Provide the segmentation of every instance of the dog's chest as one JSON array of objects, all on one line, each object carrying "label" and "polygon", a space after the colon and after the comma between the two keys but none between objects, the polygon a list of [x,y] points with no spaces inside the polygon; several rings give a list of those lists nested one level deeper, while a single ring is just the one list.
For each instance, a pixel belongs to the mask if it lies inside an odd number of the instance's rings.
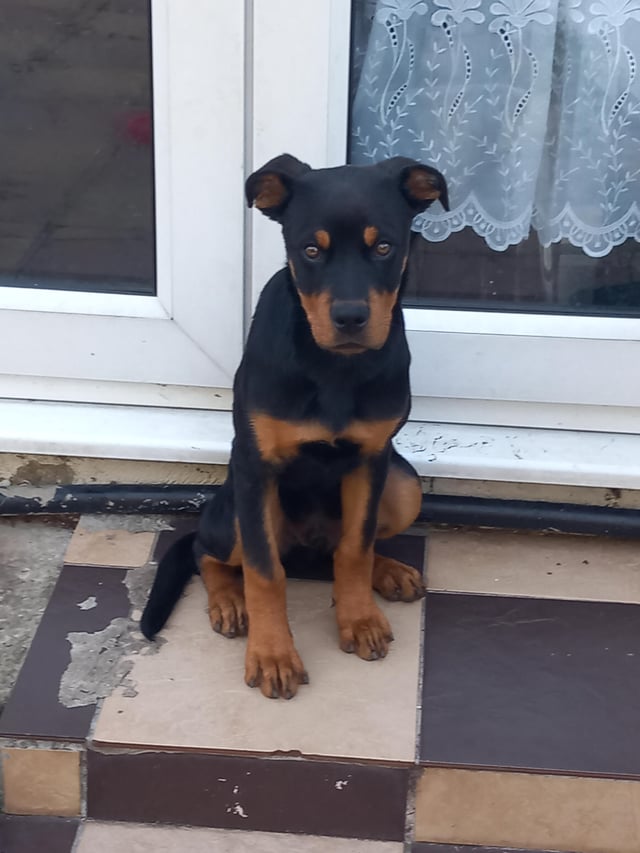
[{"label": "dog's chest", "polygon": [[288,462],[303,451],[312,452],[314,447],[324,447],[327,451],[327,457],[333,455],[332,448],[338,456],[348,447],[352,447],[354,451],[370,457],[381,452],[395,431],[400,421],[399,417],[374,420],[352,420],[339,430],[335,430],[320,421],[314,420],[291,421],[276,418],[266,414],[256,414],[251,417],[251,422],[258,448],[263,459],[268,462],[278,464]]}]

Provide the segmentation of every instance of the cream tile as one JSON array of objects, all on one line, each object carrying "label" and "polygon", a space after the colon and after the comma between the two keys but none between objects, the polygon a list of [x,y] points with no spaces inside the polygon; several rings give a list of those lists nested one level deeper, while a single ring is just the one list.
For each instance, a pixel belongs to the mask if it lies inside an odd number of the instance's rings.
[{"label": "cream tile", "polygon": [[76,816],[80,813],[80,751],[6,748],[2,750],[5,805],[5,811],[10,814]]},{"label": "cream tile", "polygon": [[640,549],[635,541],[608,538],[489,530],[433,530],[429,538],[427,562],[427,586],[432,590],[533,597],[640,603]]},{"label": "cream tile", "polygon": [[157,654],[136,656],[127,680],[135,686],[136,696],[130,699],[121,688],[104,702],[94,733],[97,743],[156,745],[250,752],[296,751],[306,755],[355,757],[412,763],[414,756],[421,614],[421,604],[381,603],[392,624],[396,638],[385,661],[366,662],[339,651],[329,583],[290,581],[288,587],[289,615],[296,644],[312,680],[290,701],[265,699],[258,690],[246,687],[243,680],[245,639],[228,640],[213,633],[207,620],[205,590],[199,578],[194,579],[162,634],[166,641]]},{"label": "cream tile", "polygon": [[115,567],[139,567],[145,565],[150,558],[156,535],[153,531],[133,532],[121,529],[87,530],[76,528],[68,546],[64,562],[70,564]]},{"label": "cream tile", "polygon": [[416,799],[416,839],[421,841],[591,853],[637,853],[640,849],[640,782],[511,773],[430,768],[425,770],[418,784]]},{"label": "cream tile", "polygon": [[124,850],[128,853],[253,853],[354,853],[402,853],[402,843],[363,841],[313,836],[288,835],[279,833],[251,832],[232,830],[183,828],[88,822],[83,829],[76,853],[111,853],[115,850]]}]

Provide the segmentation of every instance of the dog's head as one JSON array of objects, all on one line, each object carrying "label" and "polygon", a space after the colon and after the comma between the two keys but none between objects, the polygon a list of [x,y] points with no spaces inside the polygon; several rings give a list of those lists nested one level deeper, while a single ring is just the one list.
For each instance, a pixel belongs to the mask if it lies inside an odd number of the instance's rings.
[{"label": "dog's head", "polygon": [[349,166],[315,170],[290,155],[284,154],[272,160],[249,177],[246,183],[247,202],[282,225],[289,268],[316,343],[322,348],[345,355],[381,348],[387,339],[400,286],[408,259],[410,228],[413,217],[438,199],[448,211],[446,180],[437,170],[408,158],[396,157],[371,166]]}]

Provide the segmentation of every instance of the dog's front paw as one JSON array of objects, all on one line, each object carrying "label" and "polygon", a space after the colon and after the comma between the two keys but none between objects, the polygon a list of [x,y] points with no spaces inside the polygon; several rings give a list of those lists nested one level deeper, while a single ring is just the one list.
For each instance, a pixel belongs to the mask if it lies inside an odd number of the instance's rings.
[{"label": "dog's front paw", "polygon": [[355,653],[364,660],[375,660],[383,658],[387,655],[389,644],[394,638],[388,621],[380,609],[372,602],[366,610],[343,613],[338,612],[338,625],[340,640],[340,648],[347,653]]},{"label": "dog's front paw", "polygon": [[422,576],[416,569],[393,559],[376,554],[374,563],[372,585],[375,590],[386,599],[393,601],[411,602],[421,598],[426,594]]},{"label": "dog's front paw", "polygon": [[245,662],[245,681],[249,687],[259,687],[265,697],[290,699],[296,695],[299,685],[308,684],[309,680],[307,672],[288,632],[284,636],[276,635],[267,636],[263,634],[253,635],[250,629]]}]

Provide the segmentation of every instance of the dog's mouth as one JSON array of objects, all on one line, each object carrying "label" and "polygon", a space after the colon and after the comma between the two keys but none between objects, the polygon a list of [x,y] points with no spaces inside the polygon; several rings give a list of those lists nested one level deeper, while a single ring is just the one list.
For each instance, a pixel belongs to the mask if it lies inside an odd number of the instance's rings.
[{"label": "dog's mouth", "polygon": [[346,342],[331,347],[330,350],[336,354],[347,355],[353,355],[360,354],[367,351],[368,347],[354,342]]}]

